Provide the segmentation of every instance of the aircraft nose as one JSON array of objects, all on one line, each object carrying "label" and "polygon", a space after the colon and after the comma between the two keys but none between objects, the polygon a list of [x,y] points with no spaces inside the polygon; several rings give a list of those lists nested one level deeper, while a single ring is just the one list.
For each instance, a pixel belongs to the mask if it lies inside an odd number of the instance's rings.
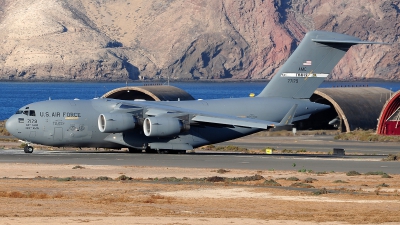
[{"label": "aircraft nose", "polygon": [[17,118],[16,118],[13,116],[9,118],[6,122],[5,126],[8,132],[13,135],[15,136],[17,132]]}]

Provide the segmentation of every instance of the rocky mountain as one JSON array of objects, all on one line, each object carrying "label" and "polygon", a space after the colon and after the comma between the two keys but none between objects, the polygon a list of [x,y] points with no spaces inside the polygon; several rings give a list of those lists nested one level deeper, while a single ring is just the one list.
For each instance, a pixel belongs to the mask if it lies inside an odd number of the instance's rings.
[{"label": "rocky mountain", "polygon": [[390,80],[398,80],[400,76],[400,45],[399,41],[400,29],[400,0],[225,0],[218,1],[200,0],[7,0],[0,0],[0,79],[7,80],[137,80],[142,79],[147,80],[167,78],[184,80],[203,79],[270,79],[294,50],[308,30],[322,30],[338,32],[356,36],[364,40],[390,42],[392,46],[374,45],[355,46],[335,68],[330,79],[361,79],[376,78]]}]

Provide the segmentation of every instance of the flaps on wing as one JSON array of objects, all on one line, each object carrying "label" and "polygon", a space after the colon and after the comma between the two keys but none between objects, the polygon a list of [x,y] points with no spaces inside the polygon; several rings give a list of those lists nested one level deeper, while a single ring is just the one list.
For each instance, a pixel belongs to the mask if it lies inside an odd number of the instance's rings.
[{"label": "flaps on wing", "polygon": [[222,117],[216,116],[198,115],[192,118],[192,121],[201,122],[220,124],[239,126],[252,128],[267,129],[279,126],[283,126],[292,124],[293,119],[298,105],[296,103],[288,112],[284,117],[279,123],[275,122],[256,119],[242,118],[235,117],[231,116],[226,116]]},{"label": "flaps on wing", "polygon": [[220,124],[238,126],[253,128],[267,129],[273,127],[276,123],[268,121],[253,119],[239,118],[230,116],[224,117],[219,117],[202,115],[198,115],[194,117],[193,116],[192,121],[209,123]]}]

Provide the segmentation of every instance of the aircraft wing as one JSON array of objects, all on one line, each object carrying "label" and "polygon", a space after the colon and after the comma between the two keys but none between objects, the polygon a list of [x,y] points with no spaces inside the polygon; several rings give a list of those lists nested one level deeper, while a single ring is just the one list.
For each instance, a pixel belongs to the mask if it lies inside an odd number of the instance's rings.
[{"label": "aircraft wing", "polygon": [[147,108],[146,115],[151,116],[173,117],[177,117],[181,116],[185,114],[191,114],[195,116],[190,120],[201,123],[209,123],[225,125],[238,126],[246,127],[263,129],[267,129],[278,126],[282,126],[291,124],[293,120],[297,108],[297,104],[294,105],[283,118],[280,122],[276,122],[257,119],[246,118],[223,114],[204,111],[182,108],[173,106],[163,105],[152,105],[152,103],[145,102],[147,103],[141,103]]}]

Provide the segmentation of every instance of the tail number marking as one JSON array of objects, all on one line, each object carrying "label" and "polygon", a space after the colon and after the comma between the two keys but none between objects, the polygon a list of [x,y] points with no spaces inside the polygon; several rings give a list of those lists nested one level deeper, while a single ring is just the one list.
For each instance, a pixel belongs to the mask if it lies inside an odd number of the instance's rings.
[{"label": "tail number marking", "polygon": [[288,79],[288,83],[298,83],[298,79]]}]

